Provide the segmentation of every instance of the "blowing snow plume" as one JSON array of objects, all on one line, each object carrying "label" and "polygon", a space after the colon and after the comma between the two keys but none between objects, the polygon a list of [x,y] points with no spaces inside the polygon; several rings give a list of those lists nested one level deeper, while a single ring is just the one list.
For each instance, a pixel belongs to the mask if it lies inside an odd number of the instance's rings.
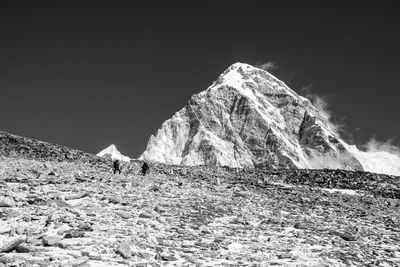
[{"label": "blowing snow plume", "polygon": [[366,143],[361,147],[368,152],[386,152],[395,155],[400,158],[400,147],[394,145],[394,139],[390,139],[386,141],[381,141],[377,140],[374,136]]},{"label": "blowing snow plume", "polygon": [[317,109],[322,116],[327,120],[328,125],[332,131],[339,135],[344,132],[345,124],[342,122],[338,122],[333,120],[333,116],[331,111],[329,107],[328,97],[324,96],[321,96],[314,93],[311,93],[311,86],[306,86],[308,87],[304,87],[299,91],[302,91],[306,93],[306,98],[310,99],[313,104]]},{"label": "blowing snow plume", "polygon": [[277,69],[279,67],[276,65],[277,64],[271,61],[267,61],[269,62],[259,63],[258,63],[255,65],[256,67],[264,70],[270,72],[273,70]]}]

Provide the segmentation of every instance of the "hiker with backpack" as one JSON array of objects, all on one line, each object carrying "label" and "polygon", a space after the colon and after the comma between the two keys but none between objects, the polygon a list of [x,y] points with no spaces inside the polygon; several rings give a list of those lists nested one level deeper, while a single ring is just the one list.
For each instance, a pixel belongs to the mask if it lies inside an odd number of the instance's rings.
[{"label": "hiker with backpack", "polygon": [[115,175],[118,170],[119,174],[121,174],[122,166],[121,168],[120,160],[116,159],[113,163],[113,172]]},{"label": "hiker with backpack", "polygon": [[147,163],[148,162],[144,162],[142,166],[142,172],[143,176],[145,176],[147,171],[148,171],[149,167]]}]

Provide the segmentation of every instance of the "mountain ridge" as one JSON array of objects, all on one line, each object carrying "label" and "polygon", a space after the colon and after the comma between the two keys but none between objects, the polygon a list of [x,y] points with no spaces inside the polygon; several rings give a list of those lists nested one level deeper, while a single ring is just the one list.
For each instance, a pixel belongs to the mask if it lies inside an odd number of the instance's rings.
[{"label": "mountain ridge", "polygon": [[100,158],[90,153],[89,153],[63,145],[56,144],[14,134],[3,131],[0,131],[0,155],[11,157],[16,156],[26,158],[45,160],[72,161],[95,162],[101,159]]}]

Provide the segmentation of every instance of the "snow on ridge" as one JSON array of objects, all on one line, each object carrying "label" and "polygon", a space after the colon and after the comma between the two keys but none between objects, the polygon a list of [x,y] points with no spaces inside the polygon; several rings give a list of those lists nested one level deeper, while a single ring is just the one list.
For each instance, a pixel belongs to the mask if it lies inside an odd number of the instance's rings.
[{"label": "snow on ridge", "polygon": [[365,152],[360,150],[355,146],[349,146],[352,154],[359,160],[365,171],[383,174],[389,175],[400,176],[400,158],[397,156],[384,151],[376,152]]},{"label": "snow on ridge", "polygon": [[106,155],[110,155],[113,161],[117,159],[123,161],[129,162],[131,159],[128,157],[121,154],[118,150],[114,144],[111,144],[111,145],[101,151],[97,154],[97,156],[102,157]]},{"label": "snow on ridge", "polygon": [[264,72],[268,74],[273,80],[287,91],[288,95],[293,96],[291,97],[299,98],[304,101],[309,101],[307,98],[303,97],[298,94],[293,90],[286,85],[286,83],[281,80],[274,75],[267,71],[261,68],[256,67],[245,63],[237,62],[231,65],[231,67],[232,69],[237,71],[241,66],[243,70],[256,70]]}]

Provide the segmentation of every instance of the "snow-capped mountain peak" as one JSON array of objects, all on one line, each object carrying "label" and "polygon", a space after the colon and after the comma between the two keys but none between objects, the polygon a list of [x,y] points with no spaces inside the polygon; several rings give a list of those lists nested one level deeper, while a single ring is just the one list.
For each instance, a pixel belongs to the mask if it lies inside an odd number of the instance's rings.
[{"label": "snow-capped mountain peak", "polygon": [[113,144],[111,144],[111,145],[101,151],[96,155],[102,157],[108,154],[114,160],[118,159],[119,160],[129,162],[131,159],[128,157],[123,155],[118,151],[117,147]]},{"label": "snow-capped mountain peak", "polygon": [[327,168],[375,171],[370,169],[373,164],[361,157],[366,154],[358,153],[338,136],[335,129],[331,129],[328,119],[307,99],[299,95],[276,77],[264,70],[242,63],[235,63],[222,73],[212,85],[204,91],[192,96],[184,108],[175,113],[173,117],[163,123],[155,136],[151,136],[146,149],[142,154],[140,159],[155,161],[171,164],[194,165],[224,165],[232,167],[260,167],[307,168]]}]

